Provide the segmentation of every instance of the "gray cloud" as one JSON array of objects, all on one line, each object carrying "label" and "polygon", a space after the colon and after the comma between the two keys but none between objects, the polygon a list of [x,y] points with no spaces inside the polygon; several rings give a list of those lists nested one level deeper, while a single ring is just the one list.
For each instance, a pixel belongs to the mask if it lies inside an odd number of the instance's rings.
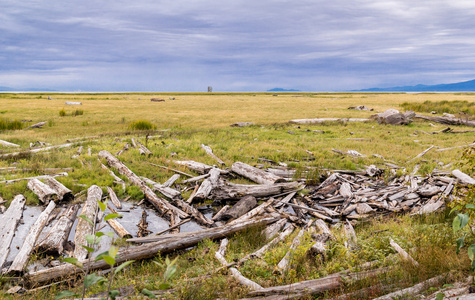
[{"label": "gray cloud", "polygon": [[62,90],[128,90],[201,91],[211,84],[216,90],[229,91],[265,90],[276,86],[316,91],[346,90],[380,86],[391,86],[418,83],[433,84],[473,79],[475,63],[473,55],[475,48],[475,3],[461,0],[441,1],[380,0],[290,1],[207,1],[82,1],[77,3],[61,2],[45,4],[41,1],[17,1],[3,0],[0,16],[0,86],[52,88]]}]

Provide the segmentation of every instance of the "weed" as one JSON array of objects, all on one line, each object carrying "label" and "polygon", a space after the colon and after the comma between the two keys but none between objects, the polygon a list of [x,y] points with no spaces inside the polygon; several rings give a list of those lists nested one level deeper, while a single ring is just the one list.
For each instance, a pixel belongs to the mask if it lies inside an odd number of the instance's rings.
[{"label": "weed", "polygon": [[59,116],[63,117],[66,116],[66,111],[63,109],[62,108],[59,112]]},{"label": "weed", "polygon": [[129,124],[129,129],[134,130],[151,130],[155,128],[155,126],[151,123],[149,121],[143,120],[136,120],[138,121],[134,121]]}]

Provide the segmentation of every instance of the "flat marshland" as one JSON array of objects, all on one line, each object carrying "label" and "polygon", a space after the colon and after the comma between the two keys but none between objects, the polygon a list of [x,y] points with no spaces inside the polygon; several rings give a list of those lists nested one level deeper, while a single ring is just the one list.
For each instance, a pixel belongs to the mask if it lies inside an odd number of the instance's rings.
[{"label": "flat marshland", "polygon": [[[31,143],[39,142],[57,145],[79,138],[88,138],[76,146],[0,159],[0,181],[42,175],[47,168],[74,168],[68,175],[57,179],[77,194],[94,183],[103,189],[111,185],[121,199],[131,196],[131,202],[141,200],[144,196],[137,187],[127,186],[125,192],[101,166],[97,155],[102,149],[114,154],[133,138],[146,145],[152,152],[151,156],[141,156],[136,150],[125,151],[119,158],[135,173],[163,183],[174,173],[148,164],[166,165],[185,172],[192,172],[182,167],[171,164],[168,160],[192,160],[212,165],[217,164],[201,147],[201,143],[210,146],[215,154],[229,166],[238,160],[252,165],[266,164],[266,159],[282,163],[300,172],[307,171],[307,188],[300,192],[305,194],[325,176],[327,170],[360,170],[372,164],[385,170],[387,161],[400,166],[397,176],[408,175],[418,165],[418,175],[429,175],[435,170],[448,172],[457,168],[473,175],[473,165],[461,165],[463,147],[440,152],[435,150],[474,143],[474,127],[449,126],[464,133],[431,133],[445,129],[447,125],[416,119],[411,124],[403,126],[380,125],[374,120],[367,122],[333,122],[299,125],[288,122],[293,119],[328,118],[368,118],[372,115],[392,108],[402,111],[406,108],[419,109],[416,113],[428,115],[439,107],[448,107],[457,100],[457,111],[451,112],[461,118],[473,118],[470,113],[475,101],[475,94],[467,93],[448,94],[428,93],[413,94],[313,93],[211,93],[207,93],[51,94],[0,94],[0,118],[4,123],[20,121],[24,128],[0,130],[0,139],[20,145],[21,150],[29,149]],[[353,299],[372,298],[387,293],[387,287],[404,288],[437,275],[450,272],[450,281],[456,281],[470,274],[470,262],[465,251],[457,255],[455,243],[460,234],[452,231],[452,216],[448,210],[427,216],[394,215],[362,221],[356,227],[359,245],[351,252],[345,246],[346,239],[340,226],[331,227],[336,237],[330,244],[327,259],[323,262],[304,255],[312,243],[311,235],[306,236],[293,255],[291,270],[283,275],[274,275],[273,269],[287,251],[295,233],[267,253],[263,259],[250,260],[239,268],[243,275],[264,287],[288,284],[304,280],[319,278],[347,269],[357,270],[364,262],[377,261],[378,266],[397,265],[387,273],[316,296],[322,299],[372,286],[367,295],[356,294]],[[170,258],[178,257],[175,276],[166,280],[172,290],[161,297],[187,299],[244,298],[247,290],[223,272],[191,280],[221,266],[213,256],[219,246],[219,242],[205,241],[193,249],[169,254]],[[159,290],[163,280],[165,254],[153,259],[163,264],[158,265],[149,260],[137,262],[117,275],[113,284],[116,288],[131,285],[138,292],[147,289],[153,291]],[[238,260],[266,243],[259,227],[235,235],[230,240],[226,257],[228,262]],[[7,206],[16,194],[26,195],[28,205],[39,205],[37,198],[27,187],[26,180],[10,184],[0,183],[0,194]],[[81,277],[21,297],[52,299],[60,291],[67,289],[81,290]],[[411,255],[421,264],[417,268],[410,264],[393,261],[394,250],[388,245],[391,237],[404,248],[412,250]],[[340,156],[331,149],[358,151],[363,157]],[[244,127],[229,127],[235,122],[251,122],[256,125]],[[12,284],[7,278],[0,278],[4,293]],[[0,145],[1,154],[20,151]],[[374,111],[360,111],[347,108],[363,105]],[[410,160],[433,145],[433,149],[420,158]],[[151,127],[139,130],[133,125],[143,122]],[[89,293],[104,291],[104,287],[94,286]],[[79,158],[73,158],[80,145],[84,148]],[[25,128],[40,122],[47,122],[40,128]],[[388,169],[382,176],[388,181],[393,175]],[[64,105],[67,101],[79,102],[83,105]],[[164,102],[151,102],[151,98],[164,99]],[[183,191],[183,197],[187,198],[192,191]],[[45,259],[38,254],[33,259]],[[126,241],[116,241],[123,246]]]}]

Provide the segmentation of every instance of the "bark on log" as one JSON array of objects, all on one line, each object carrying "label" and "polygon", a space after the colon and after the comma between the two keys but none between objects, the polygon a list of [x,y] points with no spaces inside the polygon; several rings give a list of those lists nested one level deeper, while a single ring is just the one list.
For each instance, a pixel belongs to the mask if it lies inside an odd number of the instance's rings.
[{"label": "bark on log", "polygon": [[125,238],[123,237],[130,238],[133,236],[123,227],[123,225],[119,223],[116,219],[109,219],[106,221],[109,225],[120,238]]},{"label": "bark on log", "polygon": [[[169,252],[194,246],[205,239],[218,239],[260,224],[264,225],[272,223],[278,220],[277,218],[265,218],[258,220],[253,220],[230,226],[210,229],[198,232],[188,233],[187,237],[177,238],[170,238],[153,243],[119,250],[117,254],[116,263],[119,264],[129,260],[136,260],[154,257],[159,253],[165,254]],[[82,272],[82,270],[71,264],[64,264],[59,266],[35,272],[30,272],[25,276],[25,280],[30,284],[41,284],[41,283],[59,279]],[[90,271],[98,269],[102,269],[111,267],[105,261],[101,260],[95,262],[85,262]]]},{"label": "bark on log", "polygon": [[35,178],[30,180],[27,185],[28,188],[35,193],[40,201],[44,203],[49,203],[49,201],[56,201],[58,200],[58,196],[54,190],[44,183]]},{"label": "bark on log", "polygon": [[256,207],[257,203],[256,198],[252,196],[245,196],[239,201],[235,204],[223,214],[221,219],[223,220],[236,219],[240,217],[248,212],[255,207]]},{"label": "bark on log", "polygon": [[239,199],[244,196],[251,195],[257,198],[271,196],[280,194],[289,191],[297,189],[299,186],[299,182],[282,183],[271,185],[252,185],[236,184],[225,182],[221,182],[212,192],[213,199],[218,200],[230,200]]},{"label": "bark on log", "polygon": [[0,145],[2,145],[8,147],[19,147],[21,146],[13,143],[12,143],[2,140],[0,140]]},{"label": "bark on log", "polygon": [[[87,245],[86,235],[93,234],[94,227],[88,222],[80,217],[76,228],[74,240],[75,248],[73,253],[73,257],[77,258],[80,262],[86,259],[88,254],[87,250],[82,247],[82,245]],[[102,190],[96,185],[92,185],[87,192],[87,198],[82,209],[80,214],[85,216],[95,224],[96,216],[97,218],[98,202],[96,201],[100,201],[102,197]]]},{"label": "bark on log", "polygon": [[420,115],[416,114],[415,118],[419,118],[439,123],[449,125],[464,125],[466,126],[475,127],[475,121],[466,120],[454,118],[435,117]]},{"label": "bark on log", "polygon": [[78,205],[74,205],[69,207],[65,211],[54,224],[50,230],[42,240],[38,242],[37,248],[40,253],[44,252],[49,255],[62,255],[64,249],[64,245],[67,240],[72,226],[76,218],[76,216],[80,206]]},{"label": "bark on log", "polygon": [[452,171],[452,174],[464,184],[475,185],[475,179],[457,169]]},{"label": "bark on log", "polygon": [[269,172],[264,171],[241,162],[235,162],[231,167],[232,171],[255,182],[261,184],[267,184],[271,185],[276,183],[287,182],[284,178],[277,176]]},{"label": "bark on log", "polygon": [[58,200],[60,201],[64,201],[68,202],[74,199],[74,195],[73,195],[71,190],[66,187],[55,179],[51,177],[46,179],[46,182],[49,187],[58,195]]},{"label": "bark on log", "polygon": [[51,201],[44,211],[41,213],[36,221],[31,227],[27,236],[26,237],[22,246],[9,269],[8,273],[22,273],[28,262],[30,255],[41,232],[46,224],[50,214],[55,207],[55,202]]},{"label": "bark on log", "polygon": [[109,187],[107,187],[107,192],[108,190],[109,197],[114,206],[118,209],[122,209],[122,207],[121,203],[113,189]]},{"label": "bark on log", "polygon": [[0,218],[0,271],[1,271],[5,262],[10,251],[10,245],[14,236],[16,228],[23,214],[23,208],[27,199],[22,195],[17,195],[12,201],[8,209]]},{"label": "bark on log", "polygon": [[221,165],[225,165],[224,161],[223,161],[215,155],[210,147],[203,144],[201,144],[201,148],[205,150],[208,155],[212,157]]},{"label": "bark on log", "polygon": [[210,176],[203,181],[198,190],[194,196],[194,199],[203,200],[207,199],[207,198],[211,192],[218,184],[218,182],[220,174],[220,170],[216,168],[212,168],[208,173]]},{"label": "bark on log", "polygon": [[[186,218],[188,215],[182,211],[175,207],[169,203],[161,199],[154,193],[152,189],[147,186],[143,180],[142,180],[134,173],[129,169],[121,162],[106,150],[99,151],[99,157],[105,158],[110,166],[118,170],[120,174],[125,176],[136,186],[140,187],[146,198],[156,209],[170,221],[175,220],[177,217]],[[171,224],[173,225],[177,223]]]}]

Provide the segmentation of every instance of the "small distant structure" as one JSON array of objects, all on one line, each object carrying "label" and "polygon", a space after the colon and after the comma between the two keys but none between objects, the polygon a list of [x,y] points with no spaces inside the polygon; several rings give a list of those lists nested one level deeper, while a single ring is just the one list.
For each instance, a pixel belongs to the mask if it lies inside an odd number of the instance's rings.
[{"label": "small distant structure", "polygon": [[213,89],[212,90],[212,86],[208,86],[208,92],[211,93]]}]

